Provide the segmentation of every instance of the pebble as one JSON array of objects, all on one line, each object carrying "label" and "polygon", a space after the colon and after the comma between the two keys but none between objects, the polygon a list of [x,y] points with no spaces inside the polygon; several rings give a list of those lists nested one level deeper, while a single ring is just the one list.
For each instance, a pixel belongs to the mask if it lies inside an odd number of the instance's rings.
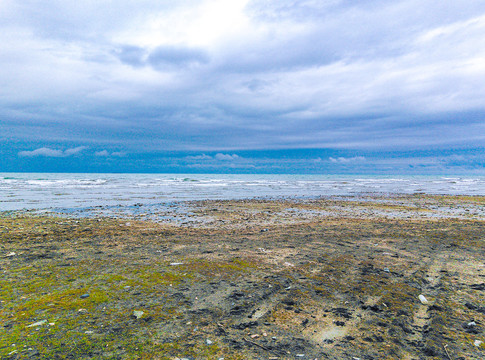
[{"label": "pebble", "polygon": [[80,298],[83,299],[88,298],[90,295],[86,293],[86,294],[81,295]]},{"label": "pebble", "polygon": [[388,268],[384,268],[384,272],[390,273],[390,269]]},{"label": "pebble", "polygon": [[474,344],[476,347],[480,347],[480,346],[483,342],[480,340],[476,340],[475,339]]},{"label": "pebble", "polygon": [[11,252],[9,253],[5,256],[10,257],[15,256],[17,254],[15,252]]},{"label": "pebble", "polygon": [[418,295],[420,296],[418,297],[421,303],[425,305],[428,304],[428,301],[425,296],[421,294],[422,295]]},{"label": "pebble", "polygon": [[206,344],[208,345],[212,345],[213,343],[211,340],[207,339],[206,340]]}]

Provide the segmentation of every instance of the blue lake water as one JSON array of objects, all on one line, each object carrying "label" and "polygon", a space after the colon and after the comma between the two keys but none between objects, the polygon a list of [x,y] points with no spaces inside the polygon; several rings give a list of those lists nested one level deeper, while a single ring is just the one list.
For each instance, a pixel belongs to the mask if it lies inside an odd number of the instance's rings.
[{"label": "blue lake water", "polygon": [[188,200],[225,199],[299,197],[354,196],[365,194],[410,194],[414,193],[464,195],[485,195],[485,177],[407,176],[357,176],[299,175],[228,175],[212,174],[208,175],[158,174],[86,174],[46,173],[0,173],[0,211],[31,209],[57,210],[62,209],[78,209],[101,206],[124,206],[165,204]]}]

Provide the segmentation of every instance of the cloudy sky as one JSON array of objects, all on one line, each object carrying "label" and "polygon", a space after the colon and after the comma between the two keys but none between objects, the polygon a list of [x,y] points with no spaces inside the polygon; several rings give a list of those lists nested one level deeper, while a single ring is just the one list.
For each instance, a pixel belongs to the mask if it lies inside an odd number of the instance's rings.
[{"label": "cloudy sky", "polygon": [[0,171],[279,172],[332,173],[336,172],[485,173],[485,1],[477,0],[358,0],[193,0],[116,0],[1,0],[0,9]]}]

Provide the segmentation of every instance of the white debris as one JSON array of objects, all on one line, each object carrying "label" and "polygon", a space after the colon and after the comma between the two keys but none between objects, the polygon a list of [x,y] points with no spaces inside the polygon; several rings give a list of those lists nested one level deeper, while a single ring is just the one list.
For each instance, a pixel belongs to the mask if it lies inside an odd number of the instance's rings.
[{"label": "white debris", "polygon": [[27,326],[28,327],[36,327],[41,326],[47,323],[47,320],[41,320],[43,321],[39,321]]},{"label": "white debris", "polygon": [[472,327],[477,325],[475,321],[472,321],[467,324],[468,327]]},{"label": "white debris", "polygon": [[16,253],[14,252],[10,252],[5,256],[7,257],[11,257],[16,255]]},{"label": "white debris", "polygon": [[418,295],[420,296],[418,297],[421,303],[425,305],[428,304],[428,301],[425,296],[421,294],[422,295]]},{"label": "white debris", "polygon": [[143,311],[139,311],[135,310],[133,313],[134,316],[138,319],[139,319],[143,316],[144,312]]},{"label": "white debris", "polygon": [[95,333],[92,331],[84,331],[86,332],[84,333],[90,335]]},{"label": "white debris", "polygon": [[476,347],[480,347],[480,346],[483,342],[480,340],[476,340],[475,339],[474,344]]},{"label": "white debris", "polygon": [[213,343],[211,340],[207,339],[206,340],[206,344],[208,345],[212,345]]},{"label": "white debris", "polygon": [[183,263],[181,262],[174,262],[169,264],[171,265],[169,266],[174,266],[183,265]]}]

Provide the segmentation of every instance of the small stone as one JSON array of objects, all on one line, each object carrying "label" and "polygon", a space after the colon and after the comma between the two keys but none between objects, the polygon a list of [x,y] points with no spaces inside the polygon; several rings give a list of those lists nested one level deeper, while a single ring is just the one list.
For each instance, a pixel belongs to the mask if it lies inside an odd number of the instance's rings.
[{"label": "small stone", "polygon": [[80,298],[83,299],[88,298],[90,295],[86,293],[86,294],[81,295]]},{"label": "small stone", "polygon": [[41,320],[43,321],[39,321],[27,326],[27,327],[31,328],[29,327],[36,327],[41,326],[47,323],[47,320]]},{"label": "small stone", "polygon": [[56,324],[52,322],[53,323],[49,323],[50,326],[54,326]]},{"label": "small stone", "polygon": [[418,297],[421,303],[425,305],[428,304],[428,301],[425,296],[421,294],[422,295],[418,295],[420,296]]},{"label": "small stone", "polygon": [[474,346],[479,347],[480,347],[480,346],[483,342],[480,340],[475,340],[474,342]]},{"label": "small stone", "polygon": [[211,340],[207,339],[206,340],[206,344],[208,345],[212,345],[213,343]]},{"label": "small stone", "polygon": [[384,268],[384,272],[390,273],[390,269],[388,268]]},{"label": "small stone", "polygon": [[86,332],[84,333],[90,335],[95,333],[92,331],[84,331]]},{"label": "small stone", "polygon": [[473,327],[477,325],[475,321],[472,321],[468,323],[467,326],[469,327]]},{"label": "small stone", "polygon": [[135,319],[140,319],[142,317],[144,313],[143,311],[139,311],[135,310],[133,313],[133,316],[137,318]]},{"label": "small stone", "polygon": [[174,266],[183,265],[183,263],[181,262],[174,262],[169,264],[171,265],[169,266]]},{"label": "small stone", "polygon": [[7,257],[11,257],[16,255],[16,253],[14,252],[10,252],[5,256]]},{"label": "small stone", "polygon": [[86,313],[88,311],[86,309],[82,308],[77,310],[79,311],[78,312],[82,313]]},{"label": "small stone", "polygon": [[251,338],[255,339],[253,338],[257,338],[261,335],[257,334],[253,334],[252,336],[251,334]]}]

